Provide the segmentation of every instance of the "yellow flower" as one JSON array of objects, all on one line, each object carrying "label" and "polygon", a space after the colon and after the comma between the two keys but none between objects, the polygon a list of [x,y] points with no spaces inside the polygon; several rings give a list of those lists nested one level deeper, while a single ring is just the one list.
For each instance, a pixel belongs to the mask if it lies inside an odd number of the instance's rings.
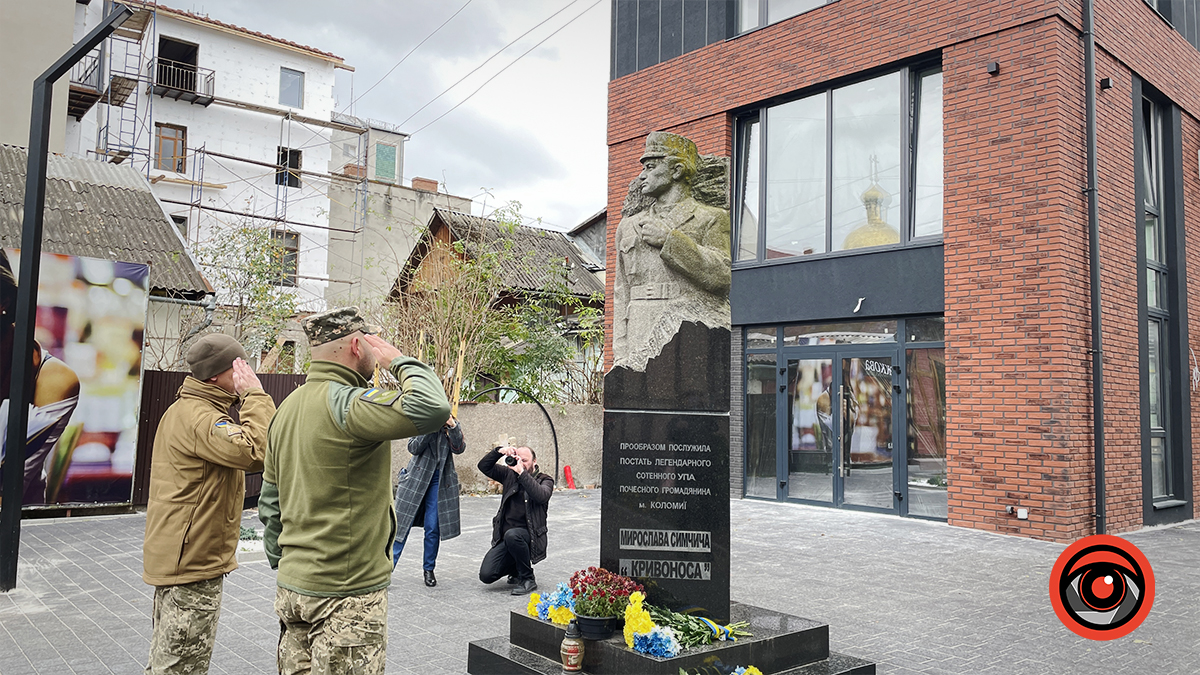
[{"label": "yellow flower", "polygon": [[626,607],[624,635],[628,647],[633,648],[634,634],[649,633],[655,626],[648,612],[642,608],[642,600],[645,596],[636,592],[630,596],[631,603]]},{"label": "yellow flower", "polygon": [[758,668],[753,666],[749,666],[745,671],[744,675],[762,675],[762,672]]},{"label": "yellow flower", "polygon": [[639,591],[632,592],[629,597],[629,603],[639,605],[643,602],[645,598],[645,594]]},{"label": "yellow flower", "polygon": [[564,625],[569,624],[570,620],[574,618],[575,614],[567,607],[553,607],[548,610],[548,615],[552,623]]},{"label": "yellow flower", "polygon": [[536,618],[538,615],[537,606],[540,601],[540,593],[531,593],[527,607],[527,614]]}]

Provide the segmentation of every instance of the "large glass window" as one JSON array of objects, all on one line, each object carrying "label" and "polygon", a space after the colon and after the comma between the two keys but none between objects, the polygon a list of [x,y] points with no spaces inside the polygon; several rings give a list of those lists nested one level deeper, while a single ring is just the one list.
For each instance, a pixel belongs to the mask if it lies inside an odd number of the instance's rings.
[{"label": "large glass window", "polygon": [[940,68],[919,70],[905,69],[755,111],[739,121],[736,151],[740,206],[734,213],[739,263],[900,244],[941,236],[943,220],[942,81]]},{"label": "large glass window", "polygon": [[763,25],[767,25],[806,12],[835,0],[741,0],[738,18],[738,29],[739,33],[745,32]]},{"label": "large glass window", "polygon": [[838,89],[833,91],[832,198],[832,249],[841,250],[899,243],[901,173],[901,73],[894,73]]},{"label": "large glass window", "polygon": [[742,125],[740,144],[747,148],[747,152],[740,157],[742,164],[738,171],[740,177],[738,202],[741,212],[738,220],[746,225],[742,228],[738,244],[735,248],[735,260],[752,260],[757,257],[758,241],[758,221],[760,193],[760,182],[759,123],[755,118]]},{"label": "large glass window", "polygon": [[913,122],[914,128],[915,149],[913,173],[913,201],[912,238],[940,236],[943,230],[943,190],[944,176],[943,153],[943,81],[940,69],[921,73],[918,78],[915,94],[917,114]]},{"label": "large glass window", "polygon": [[[767,109],[766,180],[766,259],[826,252],[825,224],[826,216],[826,95],[820,94]],[[759,223],[746,223],[745,228],[757,227]]]},{"label": "large glass window", "polygon": [[776,458],[776,356],[772,354],[750,354],[747,358],[748,364],[746,386],[746,449],[745,482],[747,495],[773,499],[777,497],[776,478],[777,473]]},{"label": "large glass window", "polygon": [[944,348],[934,349],[911,349],[906,351],[907,393],[907,471],[909,500],[908,507],[910,515],[938,518],[948,518],[947,487],[947,472],[945,358]]},{"label": "large glass window", "polygon": [[1147,339],[1146,371],[1150,439],[1149,444],[1152,496],[1156,501],[1174,497],[1172,470],[1173,466],[1171,428],[1169,374],[1166,362],[1169,344],[1167,327],[1171,318],[1167,295],[1170,271],[1167,258],[1163,192],[1163,107],[1148,97],[1142,100],[1141,154],[1143,205],[1143,226],[1146,284],[1145,300],[1146,304],[1145,320]]}]

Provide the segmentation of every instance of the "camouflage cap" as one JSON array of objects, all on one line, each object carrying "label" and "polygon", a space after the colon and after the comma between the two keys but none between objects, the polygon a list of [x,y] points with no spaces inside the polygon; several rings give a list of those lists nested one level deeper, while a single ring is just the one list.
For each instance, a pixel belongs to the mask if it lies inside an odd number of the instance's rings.
[{"label": "camouflage cap", "polygon": [[352,306],[332,310],[309,317],[304,321],[304,330],[311,346],[316,346],[342,338],[356,332],[361,332],[365,334],[376,334],[381,330],[378,326],[367,324],[360,314],[358,306]]},{"label": "camouflage cap", "polygon": [[647,137],[645,148],[642,156],[639,161],[643,161],[647,159],[669,157],[681,160],[693,170],[699,165],[699,155],[696,145],[689,139],[683,136],[668,132],[650,132]]}]

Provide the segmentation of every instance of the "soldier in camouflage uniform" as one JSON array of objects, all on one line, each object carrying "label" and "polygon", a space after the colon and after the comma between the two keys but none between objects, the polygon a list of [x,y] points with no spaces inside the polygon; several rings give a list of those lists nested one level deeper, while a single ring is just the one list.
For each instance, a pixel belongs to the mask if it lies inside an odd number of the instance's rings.
[{"label": "soldier in camouflage uniform", "polygon": [[[305,383],[284,400],[270,428],[259,509],[265,528],[264,545],[270,565],[278,571],[275,610],[280,619],[278,666],[280,674],[307,673],[327,675],[384,673],[387,638],[387,592],[392,570],[391,548],[397,526],[391,500],[391,440],[430,433],[440,428],[449,416],[450,406],[439,380],[426,364],[407,356],[374,334],[378,329],[365,323],[354,306],[311,316],[304,324],[313,359]],[[400,382],[399,391],[386,391],[368,386],[378,358]]]},{"label": "soldier in camouflage uniform", "polygon": [[[162,416],[154,441],[143,557],[145,582],[154,586],[153,630],[147,675],[185,674],[196,675],[207,673],[217,630],[224,575],[237,568],[236,553],[245,486],[244,472],[261,470],[266,449],[267,429],[276,407],[245,360],[246,353],[233,337],[214,333],[200,338],[185,355],[192,373],[179,389],[178,398]],[[233,422],[227,411],[233,404],[240,404],[240,425]]]}]

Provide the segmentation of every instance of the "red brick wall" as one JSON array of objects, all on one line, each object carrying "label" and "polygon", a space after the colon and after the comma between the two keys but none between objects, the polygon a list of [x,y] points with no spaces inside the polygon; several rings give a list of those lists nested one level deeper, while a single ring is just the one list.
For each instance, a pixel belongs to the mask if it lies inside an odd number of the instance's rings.
[{"label": "red brick wall", "polygon": [[[609,88],[609,214],[618,214],[648,131],[669,129],[695,139],[702,153],[731,154],[732,112],[783,95],[942,49],[945,99],[945,266],[950,524],[1067,542],[1094,531],[1089,284],[1083,66],[1080,1],[919,4],[842,0],[817,10],[724,43],[718,43],[614,81]],[[1139,0],[1097,1],[1098,77],[1112,77],[1116,86],[1098,94],[1108,528],[1114,533],[1142,526],[1141,452],[1137,298],[1137,210],[1134,205],[1132,76],[1136,71],[1188,111],[1200,111],[1200,54]],[[1184,156],[1188,215],[1200,207],[1200,178],[1195,169],[1200,125],[1185,111]],[[1190,333],[1200,336],[1200,292],[1189,286]],[[1009,504],[1030,509],[1029,521],[1018,521],[1003,510]],[[1188,234],[1189,260],[1200,260],[1200,235]],[[620,217],[610,217],[609,268],[615,251],[611,238]],[[988,76],[984,64],[999,61],[1000,75]],[[1200,462],[1195,463],[1195,486],[1200,497]],[[1193,413],[1193,434],[1200,434],[1200,414]],[[1200,280],[1200,265],[1189,269],[1189,278]]]}]

